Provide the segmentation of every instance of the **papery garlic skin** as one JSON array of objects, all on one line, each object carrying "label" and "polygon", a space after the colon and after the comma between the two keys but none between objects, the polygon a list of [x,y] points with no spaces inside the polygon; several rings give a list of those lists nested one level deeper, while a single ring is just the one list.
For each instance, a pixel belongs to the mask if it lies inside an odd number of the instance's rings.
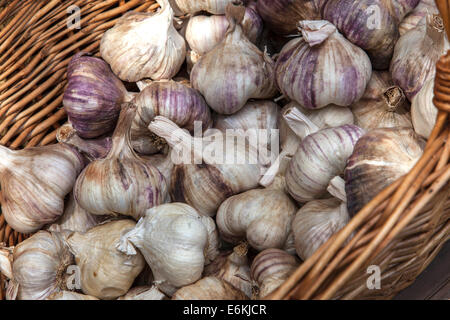
[{"label": "papery garlic skin", "polygon": [[313,21],[303,20],[299,24],[303,37],[293,39],[284,46],[276,62],[276,79],[281,92],[287,97],[308,109],[319,109],[331,104],[342,106],[348,106],[360,99],[371,77],[372,69],[369,58],[364,51],[344,38],[330,22],[322,20]]},{"label": "papery garlic skin", "polygon": [[185,59],[186,49],[186,44],[184,39],[175,28],[173,24],[174,13],[167,0],[157,0],[161,7],[160,11],[156,13],[128,12],[121,17],[113,28],[106,31],[102,37],[100,44],[100,52],[103,59],[108,62],[116,75],[122,80],[130,82],[135,82],[146,78],[150,78],[156,80],[169,79],[176,75]]},{"label": "papery garlic skin", "polygon": [[343,173],[348,159],[353,152],[353,149],[358,140],[365,134],[364,130],[354,125],[345,125],[340,127],[324,129],[308,136],[302,141],[296,153],[292,159],[286,172],[286,182],[288,191],[294,199],[300,202],[306,202],[320,198],[326,194],[326,189],[331,179]]},{"label": "papery garlic skin", "polygon": [[[210,51],[223,40],[229,27],[229,23],[225,15],[216,15],[210,16],[198,15],[190,18],[187,26],[185,38],[191,49],[201,56]],[[263,24],[261,19],[254,9],[247,7],[246,9],[244,18],[242,22],[244,32],[247,37],[252,43],[256,43],[262,32]]]},{"label": "papery garlic skin", "polygon": [[425,23],[416,27],[405,34],[398,40],[390,66],[390,70],[394,83],[402,88],[407,98],[411,101],[420,90],[426,81],[433,78],[436,72],[435,64],[440,57],[450,48],[446,37],[442,18],[436,15],[427,15]]},{"label": "papery garlic skin", "polygon": [[260,251],[270,248],[283,248],[288,238],[291,228],[291,223],[297,208],[295,203],[283,191],[266,189],[254,189],[229,198],[222,203],[217,212],[216,222],[222,239],[231,243],[236,243],[246,239],[250,246]]},{"label": "papery garlic skin", "polygon": [[251,43],[245,35],[241,23],[244,15],[245,7],[230,5],[227,17],[231,23],[222,42],[200,58],[191,70],[191,85],[204,96],[209,106],[219,114],[232,114],[238,111],[246,104],[249,99],[267,99],[273,97],[277,91],[274,80],[274,64],[272,60],[267,54],[260,51],[255,45]]},{"label": "papery garlic skin", "polygon": [[55,222],[63,213],[64,207],[64,198],[72,190],[78,175],[85,165],[83,157],[73,148],[62,143],[48,146],[30,148],[15,151],[0,145],[0,184],[2,192],[2,212],[8,224],[15,230],[22,233],[34,233],[46,224]]},{"label": "papery garlic skin", "polygon": [[136,224],[133,220],[126,219],[113,221],[94,227],[85,233],[73,233],[67,237],[66,242],[75,257],[75,261],[80,270],[80,282],[83,293],[102,299],[114,299],[125,294],[131,287],[135,279],[144,268],[145,262],[143,257],[139,252],[132,255],[127,255],[117,250],[116,246],[122,236],[134,228]]},{"label": "papery garlic skin", "polygon": [[51,295],[46,299],[49,300],[66,300],[70,301],[77,300],[99,300],[98,298],[91,296],[69,291],[62,291]]},{"label": "papery garlic skin", "polygon": [[138,156],[132,149],[130,139],[130,130],[131,124],[136,114],[136,106],[132,104],[124,104],[113,138],[113,146],[106,158],[91,162],[82,172],[77,179],[74,189],[74,195],[77,202],[81,207],[92,214],[101,215],[128,215],[137,220],[144,215],[146,210],[154,206],[164,203],[167,197],[167,186],[164,175],[147,160]]},{"label": "papery garlic skin", "polygon": [[360,127],[366,130],[370,130],[375,128],[392,127],[412,127],[411,116],[409,112],[410,105],[403,91],[400,87],[393,85],[393,82],[388,72],[382,72],[374,71],[365,93],[362,98],[351,106],[355,119],[355,124]]},{"label": "papery garlic skin", "polygon": [[257,286],[257,291],[254,298],[261,299],[268,295],[283,284],[298,267],[300,263],[298,259],[295,256],[291,255],[284,251],[279,249],[266,249],[258,254],[254,259],[251,266],[251,275]]},{"label": "papery garlic skin", "polygon": [[171,300],[248,300],[247,296],[242,292],[238,290],[225,281],[220,279],[216,277],[205,277],[193,284],[184,287],[176,291],[173,296]]},{"label": "papery garlic skin", "polygon": [[433,102],[434,94],[434,78],[427,81],[417,95],[413,98],[411,108],[412,123],[413,123],[415,132],[421,136],[425,138],[429,138],[436,123],[438,111],[436,107]]},{"label": "papery garlic skin", "polygon": [[401,21],[399,28],[400,36],[403,36],[407,32],[420,24],[426,23],[426,16],[429,14],[439,14],[439,11],[434,0],[420,0],[419,4]]},{"label": "papery garlic skin", "polygon": [[349,158],[344,173],[347,202],[348,211],[351,217],[361,210],[365,205],[384,189],[401,177],[410,171],[422,155],[425,145],[425,141],[416,134],[412,128],[382,128],[371,130],[356,143],[353,153]]},{"label": "papery garlic skin", "polygon": [[117,300],[155,300],[155,301],[159,300],[163,300],[167,299],[166,295],[160,291],[159,290],[156,286],[144,286],[140,287],[136,287],[130,290],[127,294],[123,296],[118,298]]},{"label": "papery garlic skin", "polygon": [[235,0],[194,0],[196,1],[188,0],[169,0],[169,2],[172,7],[177,15],[183,15],[189,13],[194,13],[202,11],[206,11],[213,14],[224,14],[226,7],[229,3],[233,2]]},{"label": "papery garlic skin", "polygon": [[17,297],[9,297],[9,299],[30,300],[42,300],[53,294],[67,289],[66,276],[66,268],[73,263],[73,257],[66,246],[60,234],[44,231],[40,231],[17,245],[14,249],[12,270],[13,276],[12,282],[18,286]]},{"label": "papery garlic skin", "polygon": [[68,83],[67,87],[64,92],[63,103],[65,109],[68,115],[68,119],[79,136],[83,138],[95,138],[112,131],[116,124],[120,111],[121,104],[130,98],[124,85],[113,73],[107,63],[101,59],[90,56],[90,54],[85,52],[81,52],[74,55],[69,64],[67,73]]},{"label": "papery garlic skin", "polygon": [[325,0],[302,0],[298,1],[286,0],[258,0],[256,4],[258,12],[270,29],[279,34],[287,35],[288,34],[295,34],[297,30],[298,21],[305,20],[321,19],[321,10]]},{"label": "papery garlic skin", "polygon": [[171,203],[158,206],[147,211],[146,215],[137,223],[136,227],[124,235],[117,247],[120,251],[130,255],[137,253],[135,246],[144,255],[145,259],[150,266],[154,275],[155,283],[162,292],[172,295],[177,288],[188,285],[200,279],[205,264],[209,263],[218,256],[218,234],[213,220],[209,217],[202,216],[193,208],[186,204],[180,203]]},{"label": "papery garlic skin", "polygon": [[346,203],[334,198],[317,200],[306,203],[296,214],[292,224],[292,229],[294,234],[296,249],[297,253],[301,259],[306,260],[323,244],[334,234],[344,227],[350,219],[347,209]]}]

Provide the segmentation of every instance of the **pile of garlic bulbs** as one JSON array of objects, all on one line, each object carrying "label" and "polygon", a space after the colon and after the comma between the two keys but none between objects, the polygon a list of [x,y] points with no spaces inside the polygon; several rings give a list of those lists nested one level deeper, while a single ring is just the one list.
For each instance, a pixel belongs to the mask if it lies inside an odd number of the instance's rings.
[{"label": "pile of garlic bulbs", "polygon": [[[100,59],[84,51],[75,55],[68,65],[68,84],[62,100],[70,121],[58,130],[58,144],[15,151],[0,145],[1,210],[8,224],[16,231],[35,234],[14,247],[0,246],[0,271],[8,278],[7,298],[67,300],[262,299],[278,287],[309,257],[384,188],[409,171],[420,158],[438,113],[431,100],[436,60],[449,48],[442,21],[432,0],[291,1],[263,0],[238,1],[232,0],[157,0],[160,6],[156,13],[127,12],[100,40]],[[381,19],[374,21],[365,7],[378,6]],[[174,18],[184,20],[183,28],[175,28]],[[229,131],[239,132],[230,139]]]}]

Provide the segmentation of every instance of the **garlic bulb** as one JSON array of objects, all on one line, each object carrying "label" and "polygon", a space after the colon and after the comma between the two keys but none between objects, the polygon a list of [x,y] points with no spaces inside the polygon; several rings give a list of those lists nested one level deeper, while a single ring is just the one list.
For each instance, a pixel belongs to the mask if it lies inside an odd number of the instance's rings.
[{"label": "garlic bulb", "polygon": [[67,87],[64,92],[63,100],[63,104],[68,116],[70,122],[73,126],[79,136],[83,138],[95,138],[112,131],[116,124],[120,111],[120,104],[131,99],[131,95],[127,91],[124,85],[114,74],[109,66],[104,61],[85,52],[79,52],[73,56],[69,64],[67,73],[68,83]]},{"label": "garlic bulb", "polygon": [[181,127],[193,132],[195,127],[196,120],[203,130],[208,129],[212,124],[210,109],[201,95],[194,89],[182,83],[171,80],[168,81],[161,81],[153,82],[143,89],[135,98],[132,102],[138,106],[136,115],[131,128],[131,140],[135,149],[139,152],[144,153],[141,148],[135,148],[135,142],[137,136],[140,140],[146,138],[150,141],[152,138],[152,133],[148,130],[148,126],[155,116],[161,115],[171,120]]},{"label": "garlic bulb", "polygon": [[49,226],[47,230],[55,232],[60,232],[64,230],[67,230],[75,232],[85,232],[105,220],[105,217],[93,215],[81,208],[74,199],[73,194],[71,194],[65,206],[63,214],[59,220]]},{"label": "garlic bulb", "polygon": [[429,14],[440,14],[437,8],[434,0],[420,0],[419,4],[404,18],[400,24],[399,28],[400,36],[404,35],[405,33],[414,28],[420,24],[426,23],[426,19],[425,17]]},{"label": "garlic bulb", "polygon": [[374,71],[365,93],[362,98],[351,106],[353,112],[356,119],[355,124],[366,130],[370,130],[375,128],[390,127],[412,127],[411,116],[408,111],[410,106],[401,88],[394,85],[388,72],[382,72]]},{"label": "garlic bulb", "polygon": [[217,212],[216,222],[222,239],[231,243],[236,243],[246,239],[250,246],[260,251],[270,248],[283,248],[287,242],[288,236],[291,231],[291,223],[297,208],[294,202],[283,191],[267,189],[254,189],[229,198],[222,203]]},{"label": "garlic bulb", "polygon": [[258,0],[256,4],[258,12],[270,29],[279,34],[286,34],[296,33],[298,22],[302,20],[312,20],[321,18],[321,10],[325,0],[302,0],[298,1],[272,0]]},{"label": "garlic bulb", "polygon": [[388,68],[390,60],[394,51],[394,47],[399,37],[398,27],[400,22],[404,17],[408,13],[418,4],[419,0],[366,0],[352,1],[328,0],[323,8],[323,18],[333,23],[346,38],[354,44],[366,51],[371,59],[374,69],[383,70]]},{"label": "garlic bulb", "polygon": [[108,136],[95,139],[82,139],[77,133],[72,124],[68,123],[58,128],[56,137],[59,143],[64,143],[70,145],[74,147],[91,161],[102,158],[106,157],[110,150],[112,146],[112,139]]},{"label": "garlic bulb", "polygon": [[417,95],[413,98],[411,108],[412,123],[413,123],[415,132],[424,138],[428,138],[431,134],[436,122],[438,111],[433,102],[434,92],[434,78],[427,81]]},{"label": "garlic bulb", "polygon": [[[187,26],[185,38],[191,49],[201,56],[210,51],[224,39],[229,26],[229,22],[225,15],[216,15],[210,16],[202,15],[198,15],[190,18]],[[247,7],[245,10],[245,14],[242,23],[243,32],[252,43],[256,43],[262,32],[263,24],[261,19],[255,10],[251,7]]]},{"label": "garlic bulb", "polygon": [[213,14],[224,14],[227,4],[232,2],[235,0],[194,0],[196,1],[188,0],[169,0],[170,3],[177,15],[182,15],[190,13],[196,13],[202,11],[206,11]]},{"label": "garlic bulb", "polygon": [[[225,133],[229,130],[242,130],[242,134],[247,134],[250,143],[254,145],[261,145],[269,150],[274,146],[278,149],[279,141],[279,136],[276,134],[278,127],[279,106],[271,101],[267,100],[250,101],[239,111],[231,115],[226,115],[214,114],[214,128],[218,129]],[[262,130],[266,131],[268,135],[261,136]]]},{"label": "garlic bulb", "polygon": [[274,63],[268,55],[262,52],[248,40],[243,31],[242,22],[245,12],[245,7],[231,4],[227,8],[227,18],[230,24],[225,37],[222,42],[200,58],[191,71],[191,85],[202,94],[211,108],[220,114],[233,114],[241,109],[249,99],[269,99],[276,93],[276,89],[273,77],[274,69]]},{"label": "garlic bulb", "polygon": [[130,144],[130,128],[136,113],[136,106],[128,103],[123,105],[118,124],[112,138],[112,147],[107,157],[91,162],[82,172],[78,178],[74,188],[74,195],[77,202],[84,210],[97,215],[117,215],[121,214],[131,216],[137,220],[144,215],[146,209],[164,203],[167,196],[167,186],[163,175],[148,161],[136,155]]},{"label": "garlic bulb", "polygon": [[281,92],[287,97],[308,109],[315,109],[322,108],[330,104],[341,106],[348,106],[361,98],[370,79],[372,71],[370,60],[366,53],[361,49],[344,38],[330,22],[322,20],[311,21],[303,20],[298,24],[303,37],[295,38],[286,44],[281,51],[276,63],[276,79]]},{"label": "garlic bulb", "polygon": [[205,277],[193,284],[184,287],[175,292],[171,300],[248,300],[247,296],[242,292],[236,289],[227,282],[216,277]]},{"label": "garlic bulb", "polygon": [[66,240],[70,250],[75,257],[76,264],[80,269],[80,282],[83,293],[94,296],[100,299],[114,299],[127,293],[136,278],[143,269],[145,264],[145,260],[141,254],[136,252],[134,255],[127,255],[117,250],[116,246],[122,236],[134,228],[136,224],[131,220],[126,219],[122,220],[112,221],[95,227],[84,233],[74,233],[68,236]]},{"label": "garlic bulb", "polygon": [[159,290],[156,286],[143,286],[141,287],[136,287],[130,290],[127,294],[119,298],[116,300],[164,300],[167,298],[165,294],[160,291]]},{"label": "garlic bulb", "polygon": [[394,83],[403,89],[408,99],[412,101],[413,97],[418,93],[426,81],[434,77],[436,70],[435,65],[438,59],[450,48],[446,37],[442,18],[437,15],[427,15],[425,24],[420,25],[403,35],[396,44],[394,54],[391,62],[390,69]]},{"label": "garlic bulb", "polygon": [[265,297],[282,285],[297,268],[299,266],[299,262],[297,258],[280,249],[268,249],[259,253],[252,262],[251,269],[251,276],[256,284],[255,299],[261,299]]},{"label": "garlic bulb", "polygon": [[334,198],[317,200],[306,203],[296,214],[292,224],[292,228],[294,235],[296,251],[301,259],[306,260],[323,244],[334,234],[344,227],[350,219],[347,209],[346,203]]},{"label": "garlic bulb", "polygon": [[103,59],[108,62],[116,75],[122,80],[130,82],[135,82],[145,78],[150,78],[156,80],[169,79],[176,75],[184,61],[186,52],[186,44],[184,39],[175,28],[173,22],[174,14],[172,9],[167,0],[157,0],[161,8],[157,13],[128,12],[121,17],[113,28],[106,31],[102,37],[100,44],[100,52]]},{"label": "garlic bulb", "polygon": [[49,300],[99,300],[98,298],[91,296],[69,291],[61,291],[51,295],[46,299]]},{"label": "garlic bulb", "polygon": [[[12,256],[8,258],[12,263],[12,267],[8,268],[12,271],[11,280],[9,285],[15,288],[8,287],[8,293],[14,293],[7,296],[7,300],[41,300],[45,299],[52,294],[63,290],[67,290],[66,273],[66,268],[73,263],[73,257],[64,243],[60,234],[46,231],[40,231],[22,242],[15,247]],[[2,274],[5,268],[2,266]]]},{"label": "garlic bulb", "polygon": [[149,209],[144,217],[137,223],[136,227],[124,235],[116,248],[129,255],[137,254],[135,247],[141,251],[151,268],[157,285],[160,290],[171,296],[177,288],[190,284],[200,279],[204,266],[216,258],[218,254],[218,236],[214,221],[209,217],[201,216],[194,208],[182,203],[170,203]]},{"label": "garlic bulb", "polygon": [[63,213],[64,207],[64,198],[72,189],[78,175],[85,165],[83,157],[73,148],[62,143],[48,146],[30,148],[15,151],[0,145],[0,188],[2,192],[2,212],[8,224],[15,230],[22,233],[31,233],[37,231],[46,224],[55,222]]},{"label": "garlic bulb", "polygon": [[172,201],[188,203],[203,215],[215,216],[217,209],[224,200],[235,194],[255,188],[263,172],[264,166],[255,147],[247,144],[245,139],[238,139],[227,146],[225,140],[219,138],[224,135],[213,135],[200,138],[194,138],[179,128],[171,121],[163,117],[158,117],[150,124],[149,129],[160,137],[164,138],[173,149],[172,154],[172,159],[176,163],[172,174],[171,189]]},{"label": "garlic bulb", "polygon": [[425,145],[425,141],[421,138],[410,128],[381,128],[370,131],[357,142],[354,148],[353,154],[349,157],[344,175],[345,179],[345,186],[347,197],[347,205],[350,216],[354,216],[358,212],[373,198],[384,189],[402,176],[410,171],[422,155]]},{"label": "garlic bulb", "polygon": [[343,173],[349,156],[353,153],[353,149],[358,140],[365,134],[364,130],[354,125],[345,125],[340,127],[324,129],[308,136],[302,141],[296,153],[292,159],[286,172],[286,183],[288,191],[294,199],[300,202],[306,202],[320,198],[326,194],[326,189],[331,179]]},{"label": "garlic bulb", "polygon": [[223,254],[218,257],[204,269],[203,275],[204,277],[213,276],[225,281],[230,284],[235,288],[244,293],[250,299],[252,295],[252,284],[250,274],[249,260],[247,256],[248,250],[248,245],[244,242],[234,248],[232,252],[230,253]]}]

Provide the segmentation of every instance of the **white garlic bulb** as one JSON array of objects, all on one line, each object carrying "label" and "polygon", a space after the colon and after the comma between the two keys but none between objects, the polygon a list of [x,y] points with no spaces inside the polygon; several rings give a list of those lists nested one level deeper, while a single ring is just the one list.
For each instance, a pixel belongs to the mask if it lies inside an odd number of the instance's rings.
[{"label": "white garlic bulb", "polygon": [[278,86],[283,94],[304,107],[310,109],[322,108],[330,104],[341,106],[348,106],[361,98],[370,79],[372,71],[371,63],[366,53],[361,49],[344,38],[330,22],[322,20],[309,21],[304,19],[299,24],[302,37],[295,38],[286,44],[280,53],[276,63],[276,77]]},{"label": "white garlic bulb", "polygon": [[360,137],[365,134],[364,130],[354,125],[345,125],[340,127],[324,129],[308,136],[302,141],[296,153],[292,159],[286,172],[286,182],[288,191],[294,199],[300,202],[306,202],[326,196],[326,190],[331,179],[343,173],[348,159],[353,152],[354,147]]},{"label": "white garlic bulb", "polygon": [[144,286],[132,288],[127,294],[119,298],[116,300],[164,300],[167,298],[165,294],[160,291],[157,287],[153,285],[154,286]]},{"label": "white garlic bulb", "polygon": [[46,299],[49,300],[95,300],[99,300],[98,298],[91,296],[78,293],[69,291],[61,291],[51,295]]},{"label": "white garlic bulb", "polygon": [[68,236],[66,240],[71,252],[74,254],[76,263],[80,270],[80,282],[83,293],[94,296],[101,299],[115,299],[125,294],[131,287],[135,279],[144,268],[145,262],[143,257],[139,252],[132,255],[127,255],[117,250],[116,246],[122,236],[126,233],[134,228],[135,222],[128,219],[112,221],[95,227],[84,233],[74,233]]},{"label": "white garlic bulb", "polygon": [[213,14],[224,14],[227,4],[232,2],[235,0],[169,0],[170,3],[177,15],[183,15],[189,13],[194,13],[202,11],[206,11]]},{"label": "white garlic bulb", "polygon": [[246,104],[249,99],[269,99],[276,93],[276,87],[274,81],[274,63],[268,55],[262,52],[252,43],[245,36],[242,26],[242,22],[245,12],[245,7],[231,3],[227,8],[227,16],[230,24],[225,37],[222,42],[200,58],[191,71],[191,82],[193,87],[201,92],[210,107],[218,113],[225,114],[232,114],[238,111]]},{"label": "white garlic bulb", "polygon": [[176,75],[185,59],[186,49],[186,44],[184,39],[175,28],[173,23],[174,13],[167,0],[157,0],[161,7],[160,11],[156,13],[128,12],[121,17],[113,28],[105,32],[100,43],[100,52],[103,59],[108,62],[115,74],[122,80],[130,82],[135,82],[145,78],[150,78],[156,80],[165,79],[169,79]]},{"label": "white garlic bulb", "polygon": [[1,271],[11,279],[9,285],[7,295],[7,300],[42,300],[53,294],[67,289],[67,281],[66,268],[73,263],[73,257],[64,242],[61,234],[54,232],[40,231],[17,245],[13,250],[12,257],[9,257],[9,261],[12,262],[12,267],[6,269],[3,265],[7,262],[3,257]]},{"label": "white garlic bulb", "polygon": [[254,189],[229,198],[222,203],[217,212],[216,222],[221,236],[226,242],[235,243],[246,239],[250,246],[260,251],[270,248],[284,248],[291,230],[291,223],[297,209],[295,203],[291,200],[287,194],[280,190],[264,189]]},{"label": "white garlic bulb", "polygon": [[136,227],[124,235],[117,247],[121,251],[130,255],[137,254],[135,247],[142,252],[154,275],[155,283],[162,292],[172,295],[177,288],[190,284],[200,279],[204,266],[216,258],[218,254],[218,236],[214,222],[210,217],[202,216],[194,209],[187,204],[179,203],[171,203],[158,206],[148,210],[145,216],[137,223]]},{"label": "white garlic bulb", "polygon": [[193,284],[184,287],[175,292],[171,300],[248,300],[247,296],[242,292],[236,289],[225,281],[220,279],[216,277],[206,277]]},{"label": "white garlic bulb", "polygon": [[413,98],[411,108],[412,124],[413,122],[414,129],[418,134],[425,138],[429,137],[436,123],[438,111],[433,102],[434,92],[434,78],[427,81],[417,95]]},{"label": "white garlic bulb", "polygon": [[346,206],[346,203],[334,198],[317,200],[306,203],[296,214],[292,224],[292,228],[294,235],[296,250],[297,254],[304,260],[308,259],[312,254],[334,234],[344,227],[350,219]]}]

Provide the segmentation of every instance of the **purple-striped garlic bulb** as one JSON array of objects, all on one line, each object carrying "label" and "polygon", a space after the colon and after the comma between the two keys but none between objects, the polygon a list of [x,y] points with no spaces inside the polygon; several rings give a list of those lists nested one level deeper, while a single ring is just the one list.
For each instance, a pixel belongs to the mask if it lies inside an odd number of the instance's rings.
[{"label": "purple-striped garlic bulb", "polygon": [[427,81],[417,95],[413,98],[411,106],[411,114],[413,126],[416,133],[425,138],[428,139],[431,134],[434,127],[436,123],[438,111],[436,107],[433,102],[434,94],[434,78]]},{"label": "purple-striped garlic bulb", "polygon": [[68,84],[63,97],[63,104],[68,116],[70,122],[80,137],[85,138],[95,138],[114,130],[120,111],[120,107],[122,103],[131,99],[133,97],[127,91],[123,83],[114,74],[106,62],[85,52],[81,52],[74,55],[69,64],[67,74],[68,80]]},{"label": "purple-striped garlic bulb", "polygon": [[347,0],[328,0],[323,8],[323,18],[333,23],[344,36],[354,44],[366,51],[371,59],[372,63],[374,69],[381,70],[387,69],[393,53],[395,45],[399,37],[398,27],[401,21],[407,13],[411,11],[418,4],[419,0],[361,0],[357,1]]},{"label": "purple-striped garlic bulb", "polygon": [[415,133],[412,128],[378,128],[370,131],[357,142],[355,146],[352,154],[349,158],[344,173],[348,212],[352,217],[358,212],[371,200],[384,189],[394,182],[399,178],[409,172],[422,155],[425,145],[425,141]]},{"label": "purple-striped garlic bulb", "polygon": [[431,14],[426,17],[426,24],[419,25],[402,36],[396,44],[394,54],[390,66],[390,70],[394,83],[401,88],[402,88],[407,98],[411,101],[420,90],[427,80],[434,78],[436,71],[436,63],[441,56],[450,48],[448,41],[446,38],[443,21],[440,16]]},{"label": "purple-striped garlic bulb", "polygon": [[364,51],[344,38],[330,22],[322,20],[310,21],[300,21],[299,26],[302,36],[292,40],[284,46],[276,62],[276,79],[281,92],[287,97],[306,108],[313,109],[322,108],[330,104],[341,106],[348,106],[361,98],[372,74],[372,67],[368,56]]},{"label": "purple-striped garlic bulb", "polygon": [[200,215],[195,209],[186,204],[180,203],[171,203],[158,206],[148,210],[146,215],[139,221],[133,229],[123,235],[117,246],[118,250],[128,255],[134,255],[139,254],[137,248],[141,252],[152,270],[156,284],[161,291],[170,296],[179,288],[193,283],[201,278],[204,266],[212,262],[218,255],[219,240],[215,223],[212,218]]},{"label": "purple-striped garlic bulb", "polygon": [[258,0],[256,4],[258,12],[270,29],[279,34],[287,35],[296,33],[298,22],[302,20],[312,20],[321,18],[321,10],[326,0]]},{"label": "purple-striped garlic bulb", "polygon": [[219,114],[232,114],[240,110],[246,104],[249,99],[267,99],[273,97],[277,91],[274,79],[274,64],[272,60],[267,54],[262,52],[245,36],[242,24],[245,13],[245,6],[230,4],[227,8],[227,18],[230,24],[224,39],[214,49],[203,55],[193,68],[191,72],[191,85],[204,96],[209,106]]},{"label": "purple-striped garlic bulb", "polygon": [[0,145],[0,188],[2,192],[1,209],[7,223],[15,230],[22,233],[30,233],[35,232],[47,224],[55,222],[64,213],[64,197],[71,192],[79,174],[85,165],[85,159],[73,148],[64,144],[57,144],[48,146],[30,148],[22,150],[12,150]]},{"label": "purple-striped garlic bulb", "polygon": [[151,154],[160,149],[163,145],[160,140],[155,137],[153,133],[148,130],[148,126],[153,119],[157,116],[164,116],[171,120],[179,126],[193,133],[195,128],[196,123],[203,131],[208,129],[212,123],[210,110],[204,99],[199,92],[188,85],[180,82],[170,80],[153,82],[148,85],[134,98],[133,103],[137,105],[137,112],[131,128],[131,141],[133,146],[136,151],[142,154]]},{"label": "purple-striped garlic bulb", "polygon": [[[191,49],[201,56],[210,51],[224,39],[229,25],[229,21],[225,15],[215,15],[211,16],[201,15],[197,15],[190,18],[187,26],[185,38]],[[245,15],[242,22],[242,27],[245,35],[251,42],[256,44],[263,30],[263,23],[253,5],[245,8]]]},{"label": "purple-striped garlic bulb", "polygon": [[191,14],[196,13],[201,11],[205,11],[214,14],[224,14],[226,10],[226,6],[230,3],[235,2],[235,0],[202,0],[198,1],[188,0],[169,0],[169,2],[176,14],[181,16],[189,13]]},{"label": "purple-striped garlic bulb", "polygon": [[296,153],[293,157],[289,165],[285,175],[287,188],[292,197],[296,200],[302,203],[321,198],[327,194],[327,188],[331,180],[335,177],[343,173],[348,159],[353,152],[353,149],[358,140],[365,134],[364,130],[354,125],[345,125],[339,127],[324,129],[308,136],[302,141]]},{"label": "purple-striped garlic bulb", "polygon": [[412,127],[411,118],[409,111],[410,105],[403,91],[400,87],[394,85],[389,72],[374,71],[365,93],[362,98],[351,106],[355,119],[355,124],[360,127],[366,130],[370,130],[375,128],[390,127]]},{"label": "purple-striped garlic bulb", "polygon": [[299,267],[300,263],[299,259],[283,250],[271,248],[272,249],[267,249],[259,253],[254,259],[251,266],[251,277],[255,284],[254,299],[262,299],[267,296],[283,284],[295,270]]},{"label": "purple-striped garlic bulb", "polygon": [[157,116],[148,128],[157,135],[165,139],[172,149],[172,159],[176,163],[172,173],[171,188],[171,193],[173,201],[188,203],[203,215],[214,216],[221,203],[226,199],[236,194],[255,188],[268,163],[264,153],[253,145],[247,143],[245,137],[238,139],[224,137],[222,132],[218,130],[213,131],[203,137],[192,137],[167,118]]},{"label": "purple-striped garlic bulb", "polygon": [[130,130],[132,122],[135,117],[137,107],[131,103],[125,103],[122,108],[118,124],[112,138],[112,148],[106,157],[92,162],[83,170],[77,180],[74,190],[75,199],[81,207],[92,214],[101,215],[128,215],[137,220],[144,215],[147,209],[164,203],[167,198],[167,185],[164,177],[158,169],[149,161],[138,156],[131,147],[130,138]]},{"label": "purple-striped garlic bulb", "polygon": [[409,13],[401,22],[399,28],[400,36],[404,35],[405,33],[419,25],[426,23],[426,16],[429,14],[439,14],[439,10],[438,10],[436,5],[435,0],[420,0],[420,1],[416,8]]},{"label": "purple-striped garlic bulb", "polygon": [[100,43],[100,52],[103,59],[108,62],[116,75],[122,80],[130,82],[135,82],[146,78],[150,78],[154,80],[170,79],[176,75],[184,61],[186,52],[186,44],[184,39],[175,28],[173,23],[174,13],[167,0],[156,0],[161,8],[158,12],[154,13],[137,12],[131,11],[123,15],[117,22],[114,27],[105,32]]},{"label": "purple-striped garlic bulb", "polygon": [[230,243],[236,244],[246,239],[250,246],[260,251],[271,248],[285,248],[291,232],[291,223],[297,209],[295,202],[282,190],[268,189],[253,189],[226,199],[220,206],[217,212],[216,221],[222,239]]}]

